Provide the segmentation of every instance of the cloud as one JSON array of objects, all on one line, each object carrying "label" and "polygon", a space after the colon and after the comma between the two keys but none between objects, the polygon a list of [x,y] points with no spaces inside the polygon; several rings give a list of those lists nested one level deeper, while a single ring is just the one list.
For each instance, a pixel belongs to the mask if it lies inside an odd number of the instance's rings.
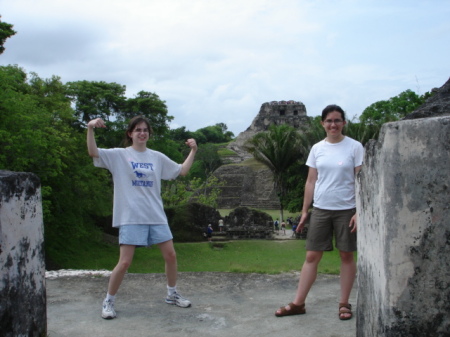
[{"label": "cloud", "polygon": [[115,82],[127,86],[127,95],[131,97],[141,90],[155,92],[169,106],[169,114],[175,117],[171,127],[185,126],[193,131],[206,126],[224,122],[236,135],[248,128],[263,102],[294,99],[304,103],[310,116],[317,115],[329,103],[338,103],[352,115],[360,114],[369,104],[397,95],[404,90],[420,88],[421,93],[442,85],[448,78],[448,63],[450,48],[448,44],[450,7],[443,2],[430,5],[403,1],[389,2],[343,0],[335,1],[283,0],[230,0],[226,1],[210,0],[127,0],[68,0],[64,1],[48,0],[16,0],[2,3],[2,20],[13,24],[18,34],[7,41],[5,53],[0,56],[0,64],[16,64],[43,77],[60,76],[63,82],[82,80]]}]

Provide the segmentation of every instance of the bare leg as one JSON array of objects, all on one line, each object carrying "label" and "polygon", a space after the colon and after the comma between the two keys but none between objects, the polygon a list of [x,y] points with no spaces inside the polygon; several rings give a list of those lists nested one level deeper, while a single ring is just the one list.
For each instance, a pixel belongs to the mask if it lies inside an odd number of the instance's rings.
[{"label": "bare leg", "polygon": [[173,241],[170,240],[159,244],[158,245],[162,253],[163,257],[165,261],[165,270],[167,279],[167,283],[170,288],[176,286],[177,278],[177,259],[175,250],[173,245]]},{"label": "bare leg", "polygon": [[108,289],[108,294],[115,296],[123,280],[125,274],[132,262],[135,250],[135,245],[120,245],[120,255],[118,263],[112,272],[109,282]]},{"label": "bare leg", "polygon": [[[354,255],[353,252],[346,252],[340,251],[341,262],[340,279],[341,292],[340,303],[349,304],[349,299],[355,278],[356,274],[356,263],[354,259]],[[343,317],[350,317],[350,314],[344,314],[344,313],[340,315]]]},{"label": "bare leg", "polygon": [[[322,251],[307,251],[306,258],[301,271],[300,276],[297,292],[295,298],[293,302],[295,305],[299,305],[304,304],[307,296],[312,286],[316,279],[318,265],[322,257],[323,253]],[[288,310],[291,308],[287,304],[286,309]],[[276,311],[280,313],[280,310]]]}]

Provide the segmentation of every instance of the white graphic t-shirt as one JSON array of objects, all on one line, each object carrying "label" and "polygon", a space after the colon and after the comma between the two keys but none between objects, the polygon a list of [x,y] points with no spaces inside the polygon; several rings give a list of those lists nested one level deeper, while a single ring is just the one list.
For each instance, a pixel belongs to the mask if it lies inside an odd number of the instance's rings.
[{"label": "white graphic t-shirt", "polygon": [[143,224],[154,225],[168,224],[167,218],[164,211],[161,195],[161,179],[168,180],[174,179],[180,174],[182,165],[175,162],[162,153],[149,149],[145,151],[141,152],[135,150],[131,147],[125,148],[99,149],[99,158],[94,158],[94,165],[97,167],[106,168],[112,173],[114,185],[113,228],[123,225]]}]

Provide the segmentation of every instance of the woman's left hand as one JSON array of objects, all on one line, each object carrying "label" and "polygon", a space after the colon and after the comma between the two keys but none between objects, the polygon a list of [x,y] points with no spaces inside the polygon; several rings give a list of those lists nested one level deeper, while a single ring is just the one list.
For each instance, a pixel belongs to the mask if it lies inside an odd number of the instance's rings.
[{"label": "woman's left hand", "polygon": [[193,138],[189,139],[184,143],[192,149],[195,150],[197,150],[197,144],[195,140],[196,139],[191,139]]}]

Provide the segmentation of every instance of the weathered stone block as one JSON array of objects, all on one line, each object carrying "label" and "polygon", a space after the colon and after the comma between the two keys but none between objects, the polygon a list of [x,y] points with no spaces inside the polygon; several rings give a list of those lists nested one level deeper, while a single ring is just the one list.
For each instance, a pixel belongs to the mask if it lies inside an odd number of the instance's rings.
[{"label": "weathered stone block", "polygon": [[45,336],[47,331],[44,246],[42,210],[40,188],[40,181],[36,175],[29,173],[20,173],[5,171],[0,171],[0,332],[1,336]]},{"label": "weathered stone block", "polygon": [[450,324],[450,116],[409,120],[385,124],[382,128],[379,141],[372,141],[367,145],[363,168],[358,176],[357,191],[357,203],[359,222],[358,245],[358,279],[357,336],[449,336]]},{"label": "weathered stone block", "polygon": [[226,186],[221,188],[222,192],[218,199],[218,208],[234,208],[242,206],[263,209],[279,209],[279,202],[273,182],[273,176],[269,169],[265,168],[259,169],[254,169],[248,166],[242,165],[227,165],[219,167],[214,174],[218,179],[225,182]]}]

